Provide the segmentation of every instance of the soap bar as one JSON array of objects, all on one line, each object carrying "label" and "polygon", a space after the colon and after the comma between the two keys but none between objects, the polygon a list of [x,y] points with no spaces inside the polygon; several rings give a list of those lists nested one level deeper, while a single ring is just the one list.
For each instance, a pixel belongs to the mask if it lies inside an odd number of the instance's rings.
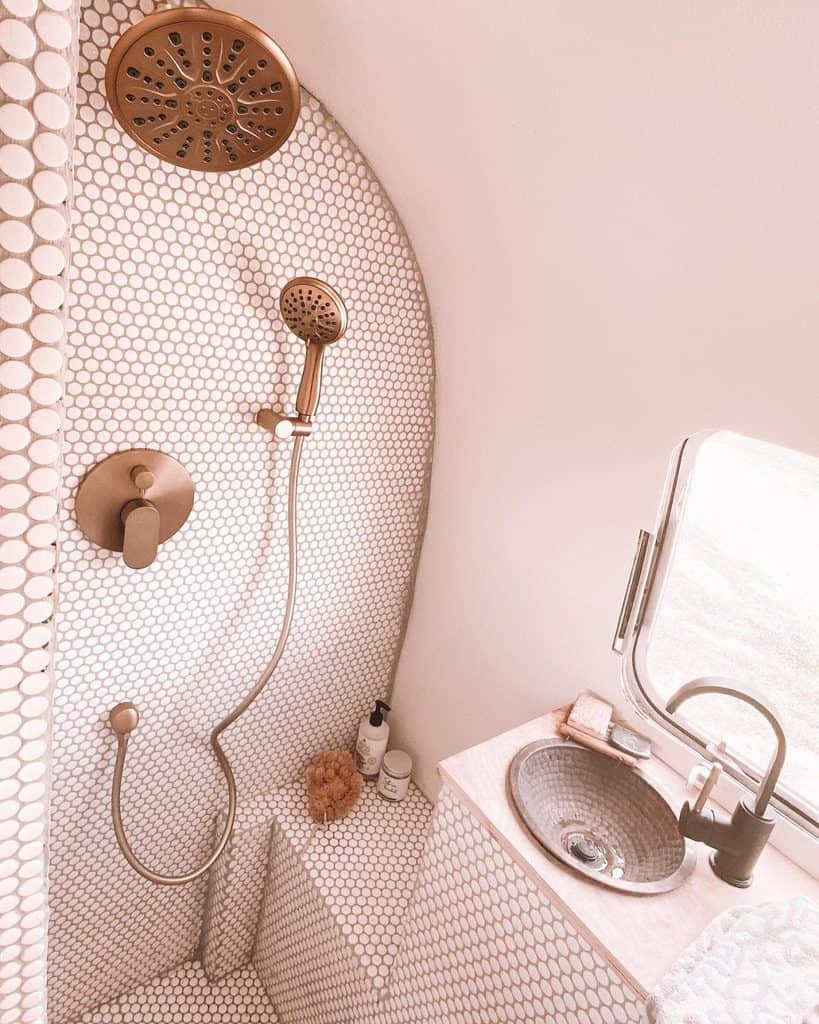
[{"label": "soap bar", "polygon": [[566,724],[601,740],[607,740],[613,711],[613,707],[606,702],[590,694],[581,694],[576,700],[568,717]]}]

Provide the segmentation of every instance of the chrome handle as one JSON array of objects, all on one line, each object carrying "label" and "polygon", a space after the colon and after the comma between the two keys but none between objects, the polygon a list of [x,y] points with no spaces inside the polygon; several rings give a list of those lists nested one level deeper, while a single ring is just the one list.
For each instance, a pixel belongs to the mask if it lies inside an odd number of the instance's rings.
[{"label": "chrome handle", "polygon": [[123,559],[126,565],[135,569],[143,569],[152,564],[156,557],[160,534],[160,514],[155,505],[147,499],[139,498],[126,503],[121,510],[121,518],[124,529],[123,540]]},{"label": "chrome handle", "polygon": [[624,649],[628,624],[632,614],[639,584],[642,576],[649,544],[652,538],[650,533],[641,529],[638,535],[637,545],[624,596],[622,602],[612,646],[614,653],[622,654]]}]

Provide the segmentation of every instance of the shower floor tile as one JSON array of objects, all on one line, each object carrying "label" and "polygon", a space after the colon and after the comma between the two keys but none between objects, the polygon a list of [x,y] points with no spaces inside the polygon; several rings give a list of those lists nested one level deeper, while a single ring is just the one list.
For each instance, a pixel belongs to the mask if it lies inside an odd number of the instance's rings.
[{"label": "shower floor tile", "polygon": [[254,967],[243,968],[221,981],[213,984],[208,981],[200,964],[195,961],[183,965],[167,975],[134,992],[85,1014],[75,1024],[163,1024],[180,1021],[202,1024],[277,1024],[278,1019]]}]

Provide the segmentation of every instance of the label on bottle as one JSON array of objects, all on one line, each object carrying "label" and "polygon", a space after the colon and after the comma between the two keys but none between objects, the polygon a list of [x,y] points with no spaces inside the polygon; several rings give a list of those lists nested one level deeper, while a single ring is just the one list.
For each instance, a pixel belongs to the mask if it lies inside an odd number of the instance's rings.
[{"label": "label on bottle", "polygon": [[371,740],[362,735],[358,739],[356,750],[356,762],[359,772],[366,778],[373,778],[377,777],[387,740]]}]

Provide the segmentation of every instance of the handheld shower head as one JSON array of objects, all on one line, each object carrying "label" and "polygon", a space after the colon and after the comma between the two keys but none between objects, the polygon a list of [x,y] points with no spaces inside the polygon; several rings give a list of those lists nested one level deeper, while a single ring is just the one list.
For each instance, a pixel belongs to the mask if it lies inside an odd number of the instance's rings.
[{"label": "handheld shower head", "polygon": [[281,314],[290,330],[307,343],[305,364],[296,401],[296,408],[300,419],[309,421],[315,413],[319,400],[325,347],[341,338],[347,326],[347,311],[341,298],[331,286],[317,279],[309,277],[300,277],[290,281],[281,292],[279,303]]},{"label": "handheld shower head", "polygon": [[204,0],[162,0],[154,11],[129,28],[114,45],[106,69],[106,92],[115,118],[138,145],[161,159],[180,166],[206,171],[234,170],[256,163],[279,149],[295,127],[300,109],[300,87],[294,70],[285,53],[264,31],[240,17],[210,8]]},{"label": "handheld shower head", "polygon": [[279,304],[282,317],[291,331],[306,342],[333,343],[343,335],[347,322],[347,311],[339,294],[326,283],[311,277],[299,277],[288,282],[281,292]]}]

